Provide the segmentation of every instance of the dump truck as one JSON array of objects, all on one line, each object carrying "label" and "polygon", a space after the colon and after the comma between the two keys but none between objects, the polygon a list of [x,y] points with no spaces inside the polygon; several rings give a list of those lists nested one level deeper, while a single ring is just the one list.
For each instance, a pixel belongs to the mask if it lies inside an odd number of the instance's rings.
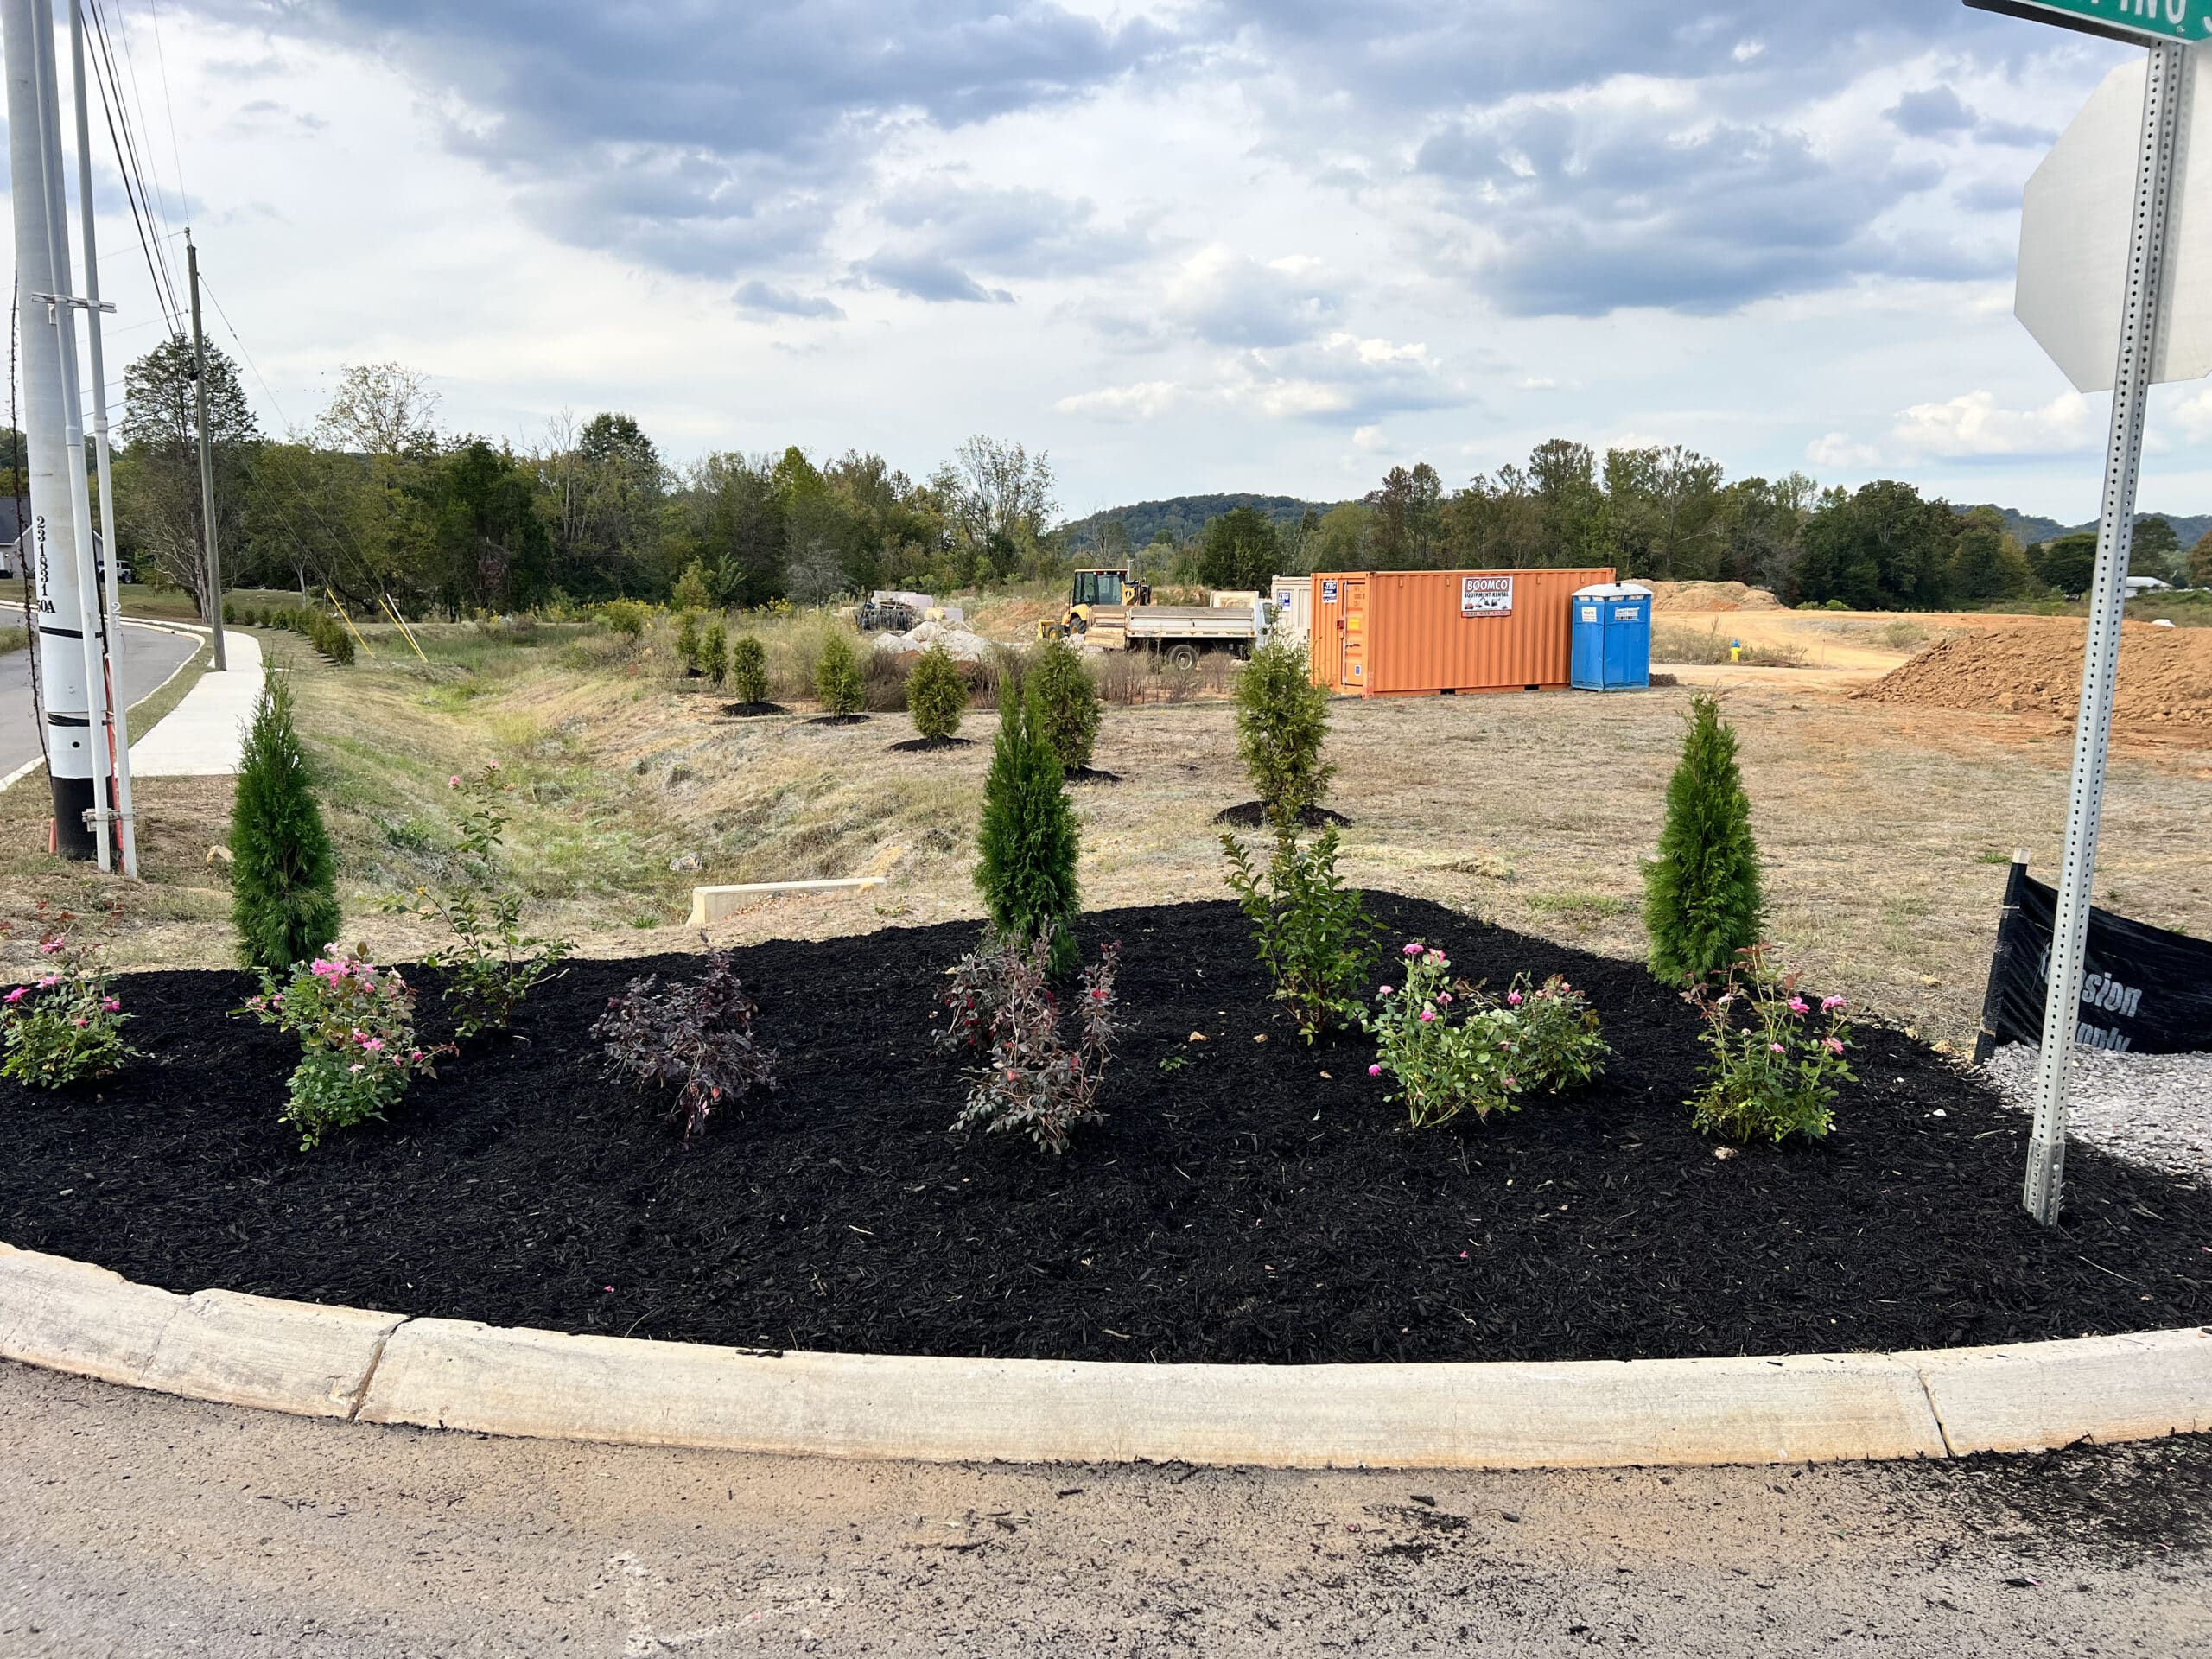
[{"label": "dump truck", "polygon": [[1068,606],[1061,617],[1038,623],[1039,638],[1067,638],[1098,650],[1150,650],[1177,666],[1195,667],[1204,653],[1224,651],[1243,657],[1264,634],[1263,606],[1254,594],[1219,594],[1207,606],[1170,606],[1154,603],[1150,586],[1133,578],[1125,567],[1078,569],[1074,574]]}]

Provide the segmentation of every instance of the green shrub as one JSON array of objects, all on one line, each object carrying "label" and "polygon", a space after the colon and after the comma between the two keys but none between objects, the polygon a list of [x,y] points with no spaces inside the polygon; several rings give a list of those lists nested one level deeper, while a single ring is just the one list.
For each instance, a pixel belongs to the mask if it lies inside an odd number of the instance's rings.
[{"label": "green shrub", "polygon": [[1022,676],[1022,689],[1030,719],[1065,772],[1078,772],[1089,766],[1102,719],[1102,707],[1096,686],[1077,651],[1065,640],[1055,639],[1041,645]]},{"label": "green shrub", "polygon": [[926,650],[914,664],[906,685],[906,705],[918,734],[927,740],[950,738],[956,734],[969,702],[968,688],[955,661],[941,643]]},{"label": "green shrub", "polygon": [[726,682],[728,671],[728,644],[725,624],[719,618],[708,626],[702,633],[698,662],[701,671],[715,686],[720,687]]},{"label": "green shrub", "polygon": [[736,700],[742,704],[759,704],[767,701],[767,676],[765,645],[757,635],[747,633],[737,637],[729,645],[728,686]]},{"label": "green shrub", "polygon": [[634,644],[641,639],[652,617],[652,608],[640,601],[620,597],[601,606],[599,613],[601,622],[610,632]]},{"label": "green shrub", "polygon": [[1363,894],[1343,886],[1336,868],[1339,837],[1330,827],[1305,849],[1290,832],[1277,833],[1274,857],[1262,873],[1232,833],[1220,838],[1231,867],[1229,883],[1255,928],[1259,957],[1274,982],[1274,997],[1287,1004],[1301,1033],[1310,1043],[1325,1028],[1357,1024],[1363,1013],[1357,996],[1377,950],[1378,926],[1364,912]]},{"label": "green shrub", "polygon": [[1831,1128],[1837,1083],[1856,1079],[1845,1057],[1850,1032],[1842,996],[1827,996],[1816,1007],[1798,991],[1798,975],[1779,973],[1770,964],[1765,946],[1755,945],[1736,953],[1721,985],[1700,984],[1692,994],[1706,1027],[1701,1038],[1710,1054],[1707,1086],[1690,1101],[1697,1129],[1743,1145],[1757,1139],[1777,1143],[1792,1134],[1815,1140]]},{"label": "green shrub", "polygon": [[334,887],[335,858],[315,796],[313,777],[296,733],[290,693],[282,675],[268,668],[243,748],[237,776],[229,840],[234,918],[241,959],[249,967],[278,973],[313,956],[338,936],[341,918]]},{"label": "green shrub", "polygon": [[985,784],[976,881],[997,934],[1026,945],[1052,929],[1050,969],[1057,975],[1071,969],[1078,955],[1073,925],[1080,904],[1077,874],[1080,835],[1058,760],[1030,715],[1025,698],[1015,696],[1002,701],[1000,728]]},{"label": "green shrub", "polygon": [[700,657],[702,642],[699,620],[696,613],[686,609],[679,616],[675,650],[679,662],[689,674],[696,676],[702,672]]},{"label": "green shrub", "polygon": [[493,763],[474,778],[450,777],[448,786],[466,798],[456,850],[460,877],[437,896],[423,893],[416,913],[445,921],[453,942],[425,954],[423,962],[447,975],[443,998],[455,1021],[455,1034],[465,1040],[486,1029],[505,1030],[530,992],[552,976],[575,947],[565,939],[526,935],[520,925],[521,898],[506,879],[500,854],[506,819],[502,798],[511,791]]},{"label": "green shrub", "polygon": [[[48,930],[39,941],[41,974],[35,981],[11,988],[0,1000],[0,1074],[29,1087],[52,1090],[111,1076],[137,1052],[124,1042],[121,1027],[130,1019],[94,960],[99,946],[73,944],[66,932]],[[64,925],[71,918],[65,912],[59,919]]]},{"label": "green shrub", "polygon": [[236,601],[226,598],[222,604],[222,613],[223,621],[227,625],[237,625],[239,621],[239,611]]},{"label": "green shrub", "polygon": [[685,568],[672,588],[671,604],[680,611],[704,611],[713,603],[704,565],[701,560],[694,558]]},{"label": "green shrub", "polygon": [[1603,1072],[1610,1050],[1600,1033],[1600,1021],[1582,993],[1575,990],[1563,976],[1554,975],[1534,988],[1525,975],[1516,976],[1504,1001],[1516,1020],[1515,1052],[1519,1080],[1525,1085],[1554,1093],[1589,1084]]},{"label": "green shrub", "polygon": [[351,630],[337,617],[316,610],[302,613],[302,626],[306,638],[314,649],[337,665],[352,665],[355,660],[355,641]]},{"label": "green shrub", "polygon": [[246,1004],[262,1022],[294,1033],[302,1044],[302,1058],[289,1081],[287,1107],[280,1116],[300,1131],[302,1151],[314,1150],[329,1131],[380,1117],[403,1096],[412,1077],[433,1075],[433,1055],[416,1045],[413,1020],[414,993],[396,969],[378,969],[365,954],[332,949],[311,961],[296,963],[285,983],[264,969],[260,992]]},{"label": "green shrub", "polygon": [[1649,970],[1663,982],[1706,981],[1726,973],[1738,951],[1758,942],[1764,912],[1758,857],[1750,823],[1750,806],[1738,766],[1736,734],[1722,721],[1713,698],[1694,699],[1681,759],[1669,783],[1657,857],[1643,868]]},{"label": "green shrub", "polygon": [[[1369,1071],[1389,1077],[1397,1091],[1385,1096],[1405,1103],[1410,1126],[1416,1129],[1446,1125],[1470,1109],[1481,1120],[1494,1111],[1516,1109],[1524,1086],[1514,1050],[1515,1020],[1512,1013],[1454,989],[1449,959],[1442,950],[1416,940],[1403,946],[1403,983],[1378,988],[1374,1013],[1364,1016],[1366,1027],[1377,1039],[1377,1059]],[[1465,1009],[1453,1007],[1461,995],[1469,995]]]},{"label": "green shrub", "polygon": [[1255,652],[1239,675],[1236,692],[1239,753],[1269,822],[1279,830],[1300,823],[1306,812],[1317,805],[1334,769],[1320,758],[1328,725],[1328,689],[1313,683],[1306,647],[1272,639]]},{"label": "green shrub", "polygon": [[850,638],[841,630],[832,630],[824,636],[812,678],[816,696],[826,712],[841,718],[855,714],[861,707],[864,688],[860,667]]}]

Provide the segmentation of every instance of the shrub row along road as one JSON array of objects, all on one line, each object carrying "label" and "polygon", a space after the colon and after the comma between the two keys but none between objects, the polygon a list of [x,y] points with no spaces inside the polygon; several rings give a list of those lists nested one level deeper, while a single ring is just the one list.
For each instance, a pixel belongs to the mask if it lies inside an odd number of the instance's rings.
[{"label": "shrub row along road", "polygon": [[1377,1655],[1633,1651],[1672,1655],[2212,1653],[2212,1442],[2199,1440],[1947,1465],[1542,1474],[1312,1474],[1185,1468],[875,1465],[497,1440],[302,1421],[145,1395],[0,1363],[0,1655],[260,1656],[903,1654],[1278,1656],[1354,1649]]},{"label": "shrub row along road", "polygon": [[[41,753],[35,718],[30,678],[32,652],[26,648],[0,656],[0,779],[39,759]],[[200,648],[197,638],[163,629],[126,624],[121,669],[123,690],[129,703],[135,703],[160,687]],[[18,607],[0,607],[0,627],[13,627],[20,624],[22,613]]]}]

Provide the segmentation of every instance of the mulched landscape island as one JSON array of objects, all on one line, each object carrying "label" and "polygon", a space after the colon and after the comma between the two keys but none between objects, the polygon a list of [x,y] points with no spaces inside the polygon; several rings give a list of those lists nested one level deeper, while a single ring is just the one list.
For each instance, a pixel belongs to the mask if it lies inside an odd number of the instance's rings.
[{"label": "mulched landscape island", "polygon": [[[1959,1067],[1895,1031],[1866,1030],[1827,1141],[1719,1157],[1688,1121],[1700,1053],[1693,1010],[1632,964],[1497,930],[1433,905],[1374,894],[1394,938],[1437,941],[1471,979],[1561,973],[1588,991],[1616,1053],[1597,1085],[1502,1117],[1414,1134],[1366,1070],[1372,1051],[1358,1038],[1307,1046],[1268,1001],[1246,923],[1229,903],[1181,904],[1084,917],[1084,954],[1119,938],[1128,1030],[1103,1095],[1109,1113],[1058,1160],[1010,1135],[951,1131],[964,1085],[928,1041],[943,971],[976,937],[971,923],[734,951],[781,1065],[782,1090],[722,1114],[688,1145],[663,1102],[602,1079],[589,1025],[633,975],[698,970],[697,957],[575,963],[527,1007],[516,1038],[474,1042],[412,1090],[396,1116],[303,1153],[277,1116],[294,1046],[235,1010],[254,988],[238,972],[153,972],[118,981],[144,1060],[100,1090],[49,1096],[1,1084],[0,1240],[89,1261],[179,1292],[209,1287],[499,1324],[801,1350],[1144,1361],[1281,1362],[1613,1358],[1920,1347],[2056,1338],[2212,1322],[2212,1192],[2076,1146],[2069,1155],[2067,1225],[2040,1229],[2019,1208],[2025,1124]],[[423,972],[423,1027],[439,1034],[435,976]]]}]

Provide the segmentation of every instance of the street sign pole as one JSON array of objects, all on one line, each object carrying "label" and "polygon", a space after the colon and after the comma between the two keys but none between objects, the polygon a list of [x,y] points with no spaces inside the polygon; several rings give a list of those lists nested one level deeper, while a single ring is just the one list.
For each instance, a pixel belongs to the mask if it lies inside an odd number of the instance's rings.
[{"label": "street sign pole", "polygon": [[2025,1208],[2047,1226],[2059,1215],[2065,1148],[2068,1074],[2076,1029],[2100,820],[2147,400],[2154,378],[2172,188],[2192,74],[2185,48],[2177,42],[2152,46],[2143,109],[2117,366],[2088,630],[2037,1078],[2036,1110],[2023,1197]]}]

